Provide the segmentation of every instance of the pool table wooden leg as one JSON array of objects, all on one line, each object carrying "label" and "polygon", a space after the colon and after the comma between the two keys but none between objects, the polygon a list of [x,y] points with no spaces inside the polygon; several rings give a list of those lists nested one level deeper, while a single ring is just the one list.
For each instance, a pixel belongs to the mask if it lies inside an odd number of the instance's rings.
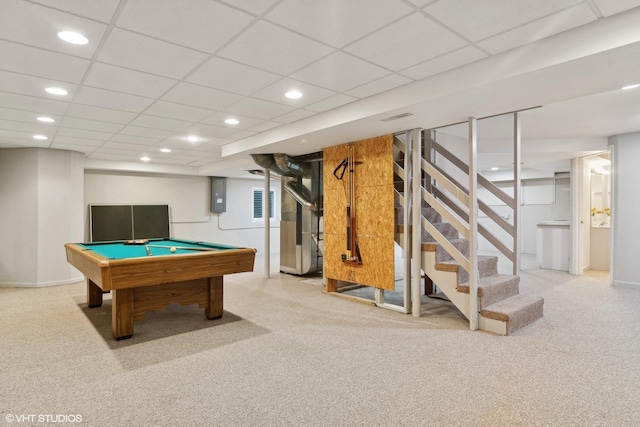
[{"label": "pool table wooden leg", "polygon": [[223,276],[218,276],[209,278],[209,303],[205,310],[205,314],[208,319],[217,319],[222,317],[223,313]]},{"label": "pool table wooden leg", "polygon": [[102,306],[103,300],[103,293],[102,289],[89,279],[87,277],[87,303],[90,308],[98,307]]},{"label": "pool table wooden leg", "polygon": [[130,338],[133,334],[133,326],[134,318],[133,314],[134,298],[134,289],[120,289],[112,291],[112,329],[114,337],[118,340]]}]

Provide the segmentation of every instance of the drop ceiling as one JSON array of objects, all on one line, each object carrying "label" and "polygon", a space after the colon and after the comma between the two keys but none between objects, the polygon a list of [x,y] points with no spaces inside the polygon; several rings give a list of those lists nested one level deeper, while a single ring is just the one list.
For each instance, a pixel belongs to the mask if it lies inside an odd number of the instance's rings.
[{"label": "drop ceiling", "polygon": [[[249,153],[264,152],[309,153],[330,145],[415,127],[436,127],[475,117],[540,106],[522,114],[524,141],[564,141],[567,147],[562,157],[596,151],[605,145],[607,136],[640,130],[640,90],[620,91],[621,84],[640,83],[640,0],[437,0],[182,0],[3,0],[0,21],[0,148],[33,147],[73,150],[85,153],[88,167],[162,172],[237,176],[252,166]],[[64,30],[80,32],[90,40],[86,45],[71,45],[55,35]],[[59,97],[45,92],[45,87],[63,87],[69,94]],[[284,94],[293,88],[303,93],[300,99],[287,99]],[[413,114],[405,118],[384,122],[380,119],[403,113]],[[38,122],[38,116],[52,117],[53,123]],[[240,121],[235,126],[224,123],[230,116]],[[34,135],[47,136],[46,140],[35,140]]]}]

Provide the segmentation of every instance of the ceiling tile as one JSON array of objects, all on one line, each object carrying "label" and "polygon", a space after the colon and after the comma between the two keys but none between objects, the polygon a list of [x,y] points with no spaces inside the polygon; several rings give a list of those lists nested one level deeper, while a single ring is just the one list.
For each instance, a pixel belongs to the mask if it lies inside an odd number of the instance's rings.
[{"label": "ceiling tile", "polygon": [[304,109],[298,109],[291,112],[275,118],[272,120],[284,123],[291,123],[297,121],[301,119],[315,115],[316,113],[312,111]]},{"label": "ceiling tile", "polygon": [[63,136],[67,136],[71,137],[91,139],[105,141],[111,137],[113,133],[102,132],[85,130],[60,127],[56,135]]},{"label": "ceiling tile", "polygon": [[67,112],[67,116],[92,120],[123,124],[129,123],[137,114],[131,112],[85,105],[74,103],[69,108]]},{"label": "ceiling tile", "polygon": [[279,0],[222,0],[221,3],[226,3],[234,7],[237,7],[255,15],[259,15],[267,9],[273,4]]},{"label": "ceiling tile", "polygon": [[148,151],[151,149],[149,144],[124,143],[111,141],[107,141],[102,145],[101,150],[107,151],[108,149],[115,153],[115,150],[124,151],[135,152]]},{"label": "ceiling tile", "polygon": [[129,124],[132,125],[151,128],[177,132],[182,131],[194,123],[192,122],[163,118],[144,114],[139,116]]},{"label": "ceiling tile", "polygon": [[62,121],[60,125],[63,127],[70,128],[96,131],[114,133],[118,132],[123,126],[122,124],[118,124],[101,121],[90,120],[70,117],[66,116]]},{"label": "ceiling tile", "polygon": [[231,128],[219,126],[215,126],[199,123],[186,128],[184,132],[186,134],[192,134],[201,137],[209,139],[214,138],[225,137],[238,131]]},{"label": "ceiling tile", "polygon": [[244,99],[229,107],[225,108],[226,112],[252,117],[265,120],[269,120],[273,118],[287,113],[293,110],[295,108],[283,105],[252,98],[244,98]]},{"label": "ceiling tile", "polygon": [[246,138],[253,136],[257,134],[257,132],[250,131],[246,130],[242,130],[242,131],[237,132],[229,136],[228,139],[233,140],[238,140]]},{"label": "ceiling tile", "polygon": [[377,94],[412,82],[412,80],[398,74],[392,74],[382,78],[360,86],[346,92],[347,95],[353,96],[359,98],[363,98]]},{"label": "ceiling tile", "polygon": [[0,68],[9,71],[37,76],[49,79],[59,80],[61,82],[80,83],[89,64],[88,60],[67,55],[0,40]]},{"label": "ceiling tile", "polygon": [[0,92],[0,106],[4,107],[30,111],[48,114],[63,115],[69,106],[68,102],[59,101],[23,95],[3,92]]},{"label": "ceiling tile", "polygon": [[[172,1],[137,0],[128,2],[118,19],[117,26],[124,28],[174,43],[207,52],[213,53],[228,41],[239,31],[248,25],[254,18],[250,15],[225,5],[207,0]],[[148,12],[153,9],[152,15]]]},{"label": "ceiling tile", "polygon": [[258,132],[262,132],[280,126],[282,126],[282,123],[278,123],[269,121],[263,121],[263,122],[248,129]]},{"label": "ceiling tile", "polygon": [[146,73],[127,69],[111,65],[95,62],[91,68],[85,81],[85,85],[109,90],[154,98],[159,97],[178,82],[175,80]]},{"label": "ceiling tile", "polygon": [[463,48],[411,67],[402,71],[401,73],[414,79],[418,80],[476,61],[489,56],[474,46],[468,46]]},{"label": "ceiling tile", "polygon": [[448,27],[474,42],[484,39],[556,12],[582,2],[581,0],[528,0],[524,1],[502,0],[494,0],[490,2],[479,2],[475,0],[451,0],[449,1],[439,1],[424,8],[424,10]]},{"label": "ceiling tile", "polygon": [[196,107],[164,101],[157,101],[146,110],[145,109],[145,114],[188,121],[197,122],[213,114],[215,111]]},{"label": "ceiling tile", "polygon": [[53,126],[42,124],[38,122],[24,122],[20,121],[0,120],[0,129],[9,130],[19,131],[24,132],[29,132],[35,134],[41,134],[49,136],[54,134],[56,130],[57,126]]},{"label": "ceiling tile", "polygon": [[332,49],[319,43],[264,21],[259,21],[245,32],[240,35],[220,51],[217,55],[283,75],[287,75],[330,53]]},{"label": "ceiling tile", "polygon": [[47,125],[50,126],[56,126],[56,124],[59,124],[60,120],[63,116],[59,115],[45,114],[40,114],[36,112],[0,107],[0,119],[4,120],[19,121],[31,123],[39,123],[36,118],[39,116],[45,115],[54,119],[57,122]]},{"label": "ceiling tile", "polygon": [[599,9],[605,17],[636,7],[640,6],[640,0],[593,0]]},{"label": "ceiling tile", "polygon": [[399,70],[464,46],[467,42],[419,13],[415,13],[349,46],[345,50],[359,57],[393,70]]},{"label": "ceiling tile", "polygon": [[[19,43],[67,54],[87,58],[92,57],[103,36],[107,26],[104,24],[70,14],[58,11],[29,2],[17,0],[2,0],[2,14],[0,14],[0,39],[14,41]],[[58,32],[72,30],[81,33],[90,40],[87,45],[76,45],[65,42],[57,37]]]},{"label": "ceiling tile", "polygon": [[290,77],[339,92],[343,92],[384,76],[391,73],[389,71],[342,52],[336,52],[314,63],[291,75]]},{"label": "ceiling tile", "polygon": [[164,130],[128,125],[119,132],[124,135],[147,137],[148,138],[157,138],[161,139],[173,135],[173,132]]},{"label": "ceiling tile", "polygon": [[36,3],[46,5],[51,7],[103,22],[110,22],[121,0],[101,0],[97,1],[77,0],[30,0]]},{"label": "ceiling tile", "polygon": [[188,83],[180,83],[163,96],[163,100],[214,110],[220,110],[231,104],[240,100],[243,96],[219,90]]},{"label": "ceiling tile", "polygon": [[134,95],[118,93],[96,88],[87,87],[85,86],[79,90],[78,94],[74,98],[74,102],[81,104],[118,110],[122,110],[130,112],[141,112],[149,106],[153,101],[153,99]]},{"label": "ceiling tile", "polygon": [[206,58],[206,54],[148,37],[117,28],[114,28],[98,56],[98,61],[172,78],[181,79]]},{"label": "ceiling tile", "polygon": [[530,23],[500,34],[477,43],[477,45],[493,54],[508,50],[585,24],[597,20],[597,16],[593,12],[587,4],[581,4],[559,12],[547,17],[542,18]]},{"label": "ceiling tile", "polygon": [[133,135],[115,134],[108,142],[120,142],[128,144],[153,145],[159,143],[164,138],[155,138],[140,136]]},{"label": "ceiling tile", "polygon": [[[208,124],[216,126],[220,126],[227,127],[233,129],[246,129],[264,122],[263,120],[253,118],[239,115],[235,114],[231,114],[222,112],[218,112],[205,119],[201,121],[201,123]],[[235,125],[229,125],[225,123],[225,120],[232,117],[236,119],[240,122]]]},{"label": "ceiling tile", "polygon": [[34,147],[47,148],[51,144],[51,140],[34,140],[32,137],[32,133],[9,130],[0,129],[0,147],[18,147],[22,146],[29,147]]},{"label": "ceiling tile", "polygon": [[[4,71],[0,70],[0,91],[15,93],[50,99],[54,96],[49,94],[44,89],[50,86],[63,86],[72,95],[77,89],[78,85],[67,83],[61,85],[54,80],[26,75],[13,72]],[[66,96],[58,99],[70,99],[70,97]]]},{"label": "ceiling tile", "polygon": [[348,104],[357,100],[358,99],[344,94],[338,94],[331,97],[316,103],[310,105],[304,108],[308,110],[316,112],[323,112],[344,105]]},{"label": "ceiling tile", "polygon": [[86,146],[93,150],[102,145],[106,143],[102,140],[96,140],[84,138],[56,135],[53,140],[53,144],[66,144],[71,145]]},{"label": "ceiling tile", "polygon": [[266,15],[266,19],[335,47],[340,48],[368,34],[392,21],[410,13],[413,9],[400,0],[326,0],[322,1],[308,0],[285,0]]},{"label": "ceiling tile", "polygon": [[217,57],[213,57],[191,74],[186,80],[195,83],[218,89],[240,94],[249,95],[261,89],[279,79],[279,75],[264,71],[258,69]]},{"label": "ceiling tile", "polygon": [[[276,103],[289,105],[295,107],[301,108],[308,105],[329,97],[335,94],[335,92],[292,79],[285,78],[255,93],[253,97]],[[296,99],[289,99],[284,94],[291,90],[298,90],[304,95],[300,98]]]}]

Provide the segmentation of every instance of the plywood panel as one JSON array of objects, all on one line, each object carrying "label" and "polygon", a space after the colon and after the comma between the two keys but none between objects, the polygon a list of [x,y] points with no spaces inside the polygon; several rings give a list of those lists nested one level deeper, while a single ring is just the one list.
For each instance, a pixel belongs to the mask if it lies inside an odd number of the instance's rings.
[{"label": "plywood panel", "polygon": [[[394,210],[393,187],[393,140],[391,135],[387,135],[324,149],[324,224],[325,246],[324,260],[325,276],[330,280],[341,280],[390,290],[394,290]],[[347,252],[346,242],[347,222],[346,208],[348,193],[347,188],[349,170],[345,171],[344,179],[340,180],[333,175],[334,171],[348,155],[349,146],[353,146],[354,160],[354,187],[356,218],[356,236],[362,260],[362,265],[354,265],[342,262],[342,255]]]}]

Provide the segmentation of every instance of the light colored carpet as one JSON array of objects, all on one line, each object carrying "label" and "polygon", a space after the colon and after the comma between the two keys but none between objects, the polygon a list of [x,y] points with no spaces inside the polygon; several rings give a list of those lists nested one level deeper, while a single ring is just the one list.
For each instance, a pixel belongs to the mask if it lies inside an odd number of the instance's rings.
[{"label": "light colored carpet", "polygon": [[[116,343],[110,333],[110,300],[102,308],[87,309],[84,283],[40,289],[0,289],[0,381],[0,426],[9,414],[80,414],[85,426],[436,426],[508,426],[521,425],[638,426],[640,422],[640,291],[613,287],[598,278],[544,270],[522,271],[520,292],[541,295],[545,300],[545,317],[508,337],[468,331],[468,322],[445,304],[424,311],[426,316],[417,318],[323,294],[318,280],[275,273],[268,279],[262,277],[262,258],[258,257],[255,271],[226,277],[224,319],[209,322],[197,307],[172,306],[135,324],[134,338]],[[272,271],[278,272],[278,257],[273,257]]]}]

